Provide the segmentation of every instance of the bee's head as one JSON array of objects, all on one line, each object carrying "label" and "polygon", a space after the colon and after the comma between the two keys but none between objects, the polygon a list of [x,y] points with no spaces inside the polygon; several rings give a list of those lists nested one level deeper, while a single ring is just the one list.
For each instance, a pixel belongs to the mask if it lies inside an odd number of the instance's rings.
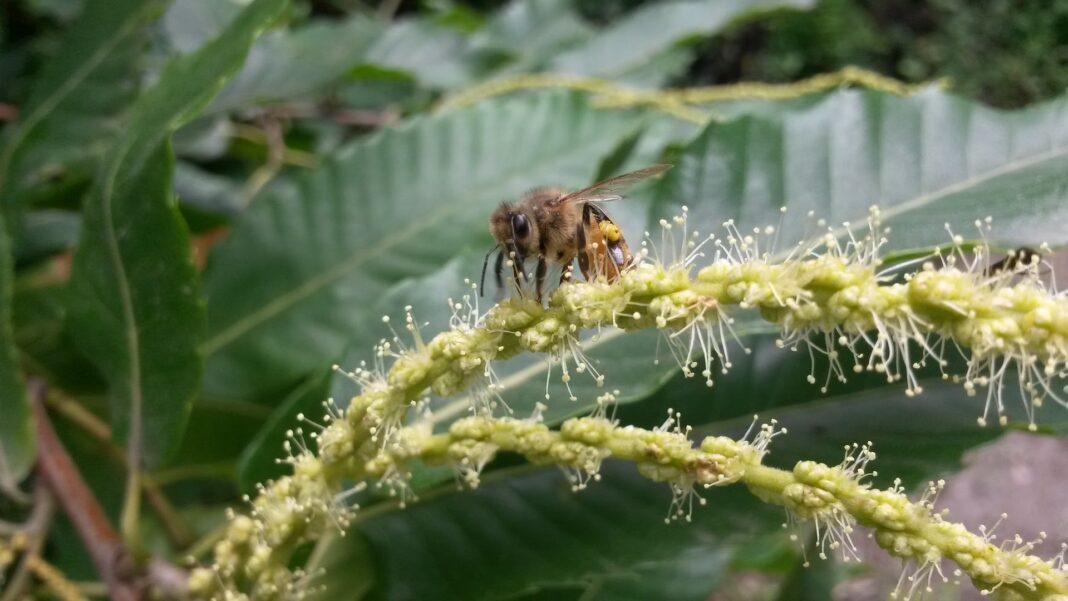
[{"label": "bee's head", "polygon": [[521,257],[531,256],[536,253],[536,241],[537,237],[536,224],[533,219],[518,206],[508,203],[504,203],[495,210],[490,219],[490,231],[499,244],[508,252],[514,252]]}]

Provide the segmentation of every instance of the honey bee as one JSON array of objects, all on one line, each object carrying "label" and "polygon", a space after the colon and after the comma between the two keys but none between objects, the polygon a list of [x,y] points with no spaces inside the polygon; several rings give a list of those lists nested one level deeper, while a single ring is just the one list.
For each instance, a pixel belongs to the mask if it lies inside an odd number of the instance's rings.
[{"label": "honey bee", "polygon": [[523,267],[527,258],[538,257],[534,275],[536,298],[540,304],[549,263],[562,267],[561,282],[570,276],[572,263],[577,257],[580,270],[588,281],[601,275],[614,282],[634,259],[620,228],[596,203],[618,200],[624,188],[666,171],[671,165],[659,164],[605,180],[586,188],[570,193],[560,187],[539,187],[525,194],[515,203],[502,203],[489,218],[489,229],[497,243],[485,256],[479,291],[484,287],[487,266],[494,252],[498,252],[494,265],[495,278],[499,288],[504,286],[502,273],[506,259],[510,258],[517,289],[522,293],[522,283],[529,281]]}]

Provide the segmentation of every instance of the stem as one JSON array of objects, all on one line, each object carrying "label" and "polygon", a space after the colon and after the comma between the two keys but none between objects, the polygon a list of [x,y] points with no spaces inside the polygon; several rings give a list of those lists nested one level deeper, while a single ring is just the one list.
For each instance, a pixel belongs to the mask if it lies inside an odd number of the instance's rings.
[{"label": "stem", "polygon": [[[47,405],[77,426],[103,446],[108,455],[130,472],[130,467],[127,457],[112,440],[110,427],[91,412],[78,403],[53,388],[46,400]],[[136,480],[164,529],[169,541],[175,549],[184,549],[193,543],[195,536],[192,530],[164,494],[157,479],[142,471]]]},{"label": "stem", "polygon": [[24,591],[30,580],[30,575],[33,571],[34,561],[39,555],[54,515],[54,501],[52,496],[45,486],[39,482],[35,491],[35,501],[32,513],[24,526],[19,529],[28,536],[22,559],[4,590],[4,594],[0,597],[0,601],[15,601],[22,598]]},{"label": "stem", "polygon": [[132,559],[121,539],[109,522],[103,510],[80,475],[52,427],[44,407],[45,385],[36,379],[29,384],[34,397],[33,405],[39,443],[38,468],[41,475],[62,506],[78,533],[100,575],[107,585],[110,598],[119,601],[136,601],[142,598],[140,591],[128,582],[132,569]]},{"label": "stem", "polygon": [[63,573],[54,566],[44,560],[37,555],[27,557],[29,568],[37,578],[43,582],[60,601],[86,601],[86,597],[82,594],[72,582],[67,579]]},{"label": "stem", "polygon": [[[409,461],[420,460],[429,464],[448,462],[470,471],[471,466],[485,465],[500,451],[514,452],[537,464],[553,464],[595,476],[602,460],[609,457],[636,462],[639,472],[650,479],[672,483],[676,499],[684,498],[696,488],[744,483],[760,501],[785,507],[794,517],[816,520],[823,534],[818,542],[823,553],[838,547],[853,557],[852,526],[857,523],[873,529],[877,543],[891,554],[916,564],[918,574],[945,559],[956,562],[980,590],[1010,589],[1025,599],[1049,599],[1068,594],[1068,574],[1053,563],[1029,554],[1034,544],[1021,541],[998,548],[989,536],[972,534],[960,524],[948,522],[927,501],[911,502],[900,489],[882,490],[860,483],[868,475],[863,466],[874,456],[865,446],[836,467],[803,460],[788,471],[760,464],[768,444],[780,431],[763,428],[753,441],[736,441],[723,437],[707,437],[695,448],[684,432],[625,428],[601,418],[578,418],[566,420],[558,431],[529,421],[507,418],[472,417],[455,422],[448,433],[420,438],[414,428],[397,435],[405,443],[386,450],[367,464],[372,477],[401,472]],[[479,478],[463,472],[465,481],[477,486]]]}]

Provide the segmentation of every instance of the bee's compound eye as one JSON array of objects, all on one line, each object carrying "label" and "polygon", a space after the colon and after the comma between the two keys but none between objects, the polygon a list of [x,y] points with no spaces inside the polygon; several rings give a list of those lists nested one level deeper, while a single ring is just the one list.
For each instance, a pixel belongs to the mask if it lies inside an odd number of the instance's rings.
[{"label": "bee's compound eye", "polygon": [[524,239],[529,235],[530,231],[529,222],[525,214],[518,213],[513,215],[512,216],[512,223],[513,235],[518,239]]}]

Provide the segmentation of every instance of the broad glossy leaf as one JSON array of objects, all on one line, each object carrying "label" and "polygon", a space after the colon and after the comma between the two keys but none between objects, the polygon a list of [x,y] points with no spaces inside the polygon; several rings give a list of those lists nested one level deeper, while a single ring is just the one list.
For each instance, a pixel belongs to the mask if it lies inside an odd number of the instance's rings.
[{"label": "broad glossy leaf", "polygon": [[203,311],[196,272],[191,260],[188,233],[178,212],[171,186],[173,161],[168,138],[175,128],[195,115],[238,67],[256,36],[275,18],[285,5],[284,0],[257,0],[240,13],[220,36],[197,52],[177,58],[164,69],[157,84],[140,97],[132,111],[126,133],[114,146],[85,209],[82,238],[74,259],[70,283],[72,298],[67,315],[76,345],[98,366],[110,385],[112,421],[122,436],[140,432],[146,462],[156,464],[168,456],[180,439],[193,397],[199,388],[201,361],[198,347],[203,326]]},{"label": "broad glossy leaf", "polygon": [[[902,97],[870,91],[839,91],[818,99],[784,105],[777,112],[764,105],[725,123],[712,123],[682,154],[649,217],[654,221],[689,204],[692,225],[703,230],[718,229],[721,222],[734,218],[742,229],[780,224],[780,248],[788,251],[794,241],[821,230],[804,215],[810,210],[834,226],[850,220],[855,231],[862,229],[869,205],[881,206],[885,223],[892,227],[888,248],[901,249],[936,246],[950,241],[944,226],[948,222],[958,235],[978,237],[973,221],[992,215],[994,228],[987,236],[1008,245],[1062,244],[1068,241],[1068,102],[1062,99],[1015,112],[996,111],[932,88],[916,96]],[[785,220],[778,211],[783,205],[790,210]]]},{"label": "broad glossy leaf", "polygon": [[358,14],[341,21],[313,22],[294,29],[268,32],[253,47],[242,69],[217,96],[206,110],[209,114],[250,108],[257,105],[302,100],[331,84],[338,82],[356,65],[362,62],[367,50],[380,34],[380,25],[368,18]]},{"label": "broad glossy leaf", "polygon": [[576,186],[590,180],[601,157],[637,126],[631,115],[594,110],[581,97],[569,94],[549,93],[510,99],[496,99],[471,108],[409,123],[350,146],[288,190],[269,192],[255,201],[228,239],[214,252],[205,277],[210,304],[206,390],[213,396],[252,399],[296,382],[306,373],[333,362],[351,336],[359,318],[394,281],[436,271],[463,248],[485,248],[492,244],[484,223],[495,205],[532,187],[549,183]]},{"label": "broad glossy leaf", "polygon": [[[87,2],[82,15],[62,40],[58,53],[46,63],[16,123],[6,129],[0,154],[0,200],[9,219],[17,213],[24,194],[30,187],[59,175],[74,164],[85,166],[89,159],[99,156],[107,147],[109,139],[118,131],[119,118],[137,92],[141,57],[149,26],[165,5],[162,0],[92,0]],[[9,223],[15,229],[18,223]]]},{"label": "broad glossy leaf", "polygon": [[809,0],[686,0],[674,2],[652,3],[640,7],[580,45],[559,55],[550,62],[549,70],[564,74],[615,78],[641,68],[681,41],[698,36],[709,35],[756,11],[787,7],[807,8],[814,3]]},{"label": "broad glossy leaf", "polygon": [[32,466],[35,458],[35,438],[29,402],[23,380],[12,326],[14,287],[13,256],[8,232],[2,214],[0,214],[0,415],[4,415],[0,422],[0,492],[14,490]]},{"label": "broad glossy leaf", "polygon": [[[503,598],[548,587],[571,586],[585,587],[595,581],[626,579],[636,567],[653,562],[677,561],[695,548],[715,550],[731,534],[743,536],[782,520],[778,510],[752,503],[746,492],[739,488],[721,489],[709,495],[711,507],[694,515],[694,523],[665,525],[670,497],[666,487],[641,479],[629,465],[610,462],[604,466],[603,481],[576,495],[560,472],[550,469],[530,470],[487,480],[478,490],[457,493],[453,487],[404,510],[369,519],[358,527],[378,561],[374,598],[405,600],[433,597],[475,599]],[[710,566],[710,585],[715,583],[715,564]]]}]

